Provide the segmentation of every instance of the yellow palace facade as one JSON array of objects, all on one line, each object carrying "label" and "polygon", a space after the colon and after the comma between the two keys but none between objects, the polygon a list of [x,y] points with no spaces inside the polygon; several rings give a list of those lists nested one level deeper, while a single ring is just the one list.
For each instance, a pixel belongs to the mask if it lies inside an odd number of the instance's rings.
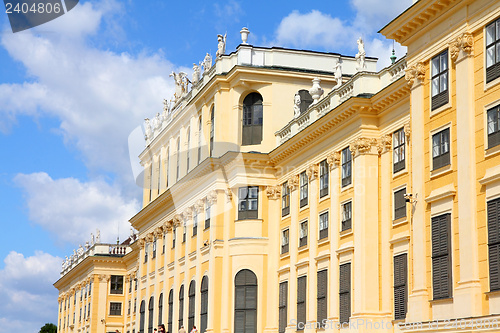
[{"label": "yellow palace facade", "polygon": [[500,3],[488,0],[419,0],[380,31],[408,48],[408,55],[377,73],[376,60],[365,56],[362,40],[358,40],[357,56],[249,46],[242,30],[242,42],[233,53],[218,52],[214,63],[206,58],[203,74],[197,68],[189,89],[185,76],[173,73],[177,87],[173,102],[145,124],[146,147],[140,156],[144,169],[143,209],[129,221],[138,232],[120,246],[92,241],[66,261],[55,287],[60,291],[58,332],[149,332],[163,322],[168,332],[178,332],[182,325],[189,332],[195,325],[199,332],[251,333],[258,332],[453,332],[500,331]]}]

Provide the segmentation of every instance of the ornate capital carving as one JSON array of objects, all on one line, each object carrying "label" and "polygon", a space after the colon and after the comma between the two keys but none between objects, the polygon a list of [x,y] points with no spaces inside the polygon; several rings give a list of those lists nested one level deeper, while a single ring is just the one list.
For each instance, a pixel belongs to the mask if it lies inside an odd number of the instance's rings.
[{"label": "ornate capital carving", "polygon": [[404,130],[403,128],[405,135],[405,136],[408,142],[409,138],[410,140],[411,130],[410,124],[409,122],[404,125]]},{"label": "ornate capital carving", "polygon": [[226,198],[227,202],[231,202],[232,198],[233,194],[232,196],[232,192],[230,188],[226,188],[225,190]]},{"label": "ornate capital carving", "polygon": [[291,191],[293,191],[299,187],[299,175],[294,175],[290,177],[288,181],[288,185]]},{"label": "ornate capital carving", "polygon": [[149,233],[148,233],[145,238],[146,242],[153,242],[154,240],[154,236],[153,232]]},{"label": "ornate capital carving", "polygon": [[154,232],[154,236],[157,238],[161,238],[162,237],[164,232],[162,226],[161,227],[157,227]]},{"label": "ornate capital carving", "polygon": [[306,173],[310,181],[318,177],[319,171],[319,165],[317,164],[313,164],[309,166],[308,166],[306,170]]},{"label": "ornate capital carving", "polygon": [[333,152],[327,156],[327,162],[329,165],[331,170],[332,169],[340,165],[341,155],[341,153],[339,152]]},{"label": "ornate capital carving", "polygon": [[140,238],[138,241],[139,246],[142,250],[145,246],[145,240],[144,238]]},{"label": "ornate capital carving", "polygon": [[213,190],[209,192],[206,199],[209,204],[211,205],[217,202],[217,192],[214,190]]},{"label": "ornate capital carving", "polygon": [[270,200],[274,200],[279,199],[281,194],[281,190],[280,186],[267,186],[266,190],[266,194]]},{"label": "ornate capital carving", "polygon": [[99,274],[99,281],[101,282],[105,282],[107,283],[109,281],[111,276],[109,275],[103,274]]},{"label": "ornate capital carving", "polygon": [[390,150],[392,146],[392,136],[388,134],[389,135],[383,135],[378,141],[377,146],[377,150],[380,156],[383,152],[390,151]]},{"label": "ornate capital carving", "polygon": [[465,32],[453,40],[449,43],[450,55],[453,62],[457,60],[461,51],[463,52],[464,56],[468,57],[473,55],[473,37],[471,33]]},{"label": "ornate capital carving", "polygon": [[423,63],[422,62],[418,62],[418,63],[411,66],[407,68],[406,69],[405,79],[407,80],[409,85],[413,87],[414,83],[418,83],[423,82],[423,81],[425,77],[425,67]]},{"label": "ornate capital carving", "polygon": [[167,231],[172,230],[173,222],[174,221],[167,221],[169,222],[165,222],[162,227],[164,231],[165,232],[169,232]]},{"label": "ornate capital carving", "polygon": [[377,140],[373,138],[366,138],[362,137],[356,139],[351,143],[349,147],[351,151],[352,156],[369,153],[371,152],[373,146],[377,144]]},{"label": "ornate capital carving", "polygon": [[176,214],[173,219],[173,226],[174,228],[180,226],[182,222],[182,220],[183,220],[181,215],[180,214]]},{"label": "ornate capital carving", "polygon": [[187,207],[189,208],[186,208],[182,214],[184,219],[188,220],[192,218],[193,214],[192,208],[191,207]]},{"label": "ornate capital carving", "polygon": [[198,200],[197,200],[193,207],[195,211],[196,210],[199,213],[203,212],[204,207],[205,205],[204,200],[200,199]]}]

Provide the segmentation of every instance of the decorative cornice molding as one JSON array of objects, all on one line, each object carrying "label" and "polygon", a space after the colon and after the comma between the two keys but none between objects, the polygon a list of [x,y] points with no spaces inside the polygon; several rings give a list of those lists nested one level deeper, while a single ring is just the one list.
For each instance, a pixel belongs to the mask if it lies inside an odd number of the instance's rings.
[{"label": "decorative cornice molding", "polygon": [[465,32],[460,35],[453,40],[449,43],[450,55],[453,62],[456,62],[462,50],[463,56],[468,57],[473,55],[473,37],[471,33]]},{"label": "decorative cornice molding", "polygon": [[425,77],[425,67],[423,63],[419,62],[409,67],[404,71],[406,71],[405,78],[408,82],[409,85],[413,87],[419,84],[424,81]]},{"label": "decorative cornice molding", "polygon": [[292,191],[296,190],[299,186],[299,175],[294,175],[290,177],[288,181],[288,185],[291,191]]},{"label": "decorative cornice molding", "polygon": [[307,175],[310,181],[311,181],[318,177],[319,171],[319,165],[317,164],[312,164],[306,168],[306,175]]},{"label": "decorative cornice molding", "polygon": [[266,190],[266,194],[269,199],[271,200],[275,200],[280,198],[281,194],[281,187],[279,186],[267,186]]},{"label": "decorative cornice molding", "polygon": [[340,164],[341,157],[341,153],[338,151],[337,151],[330,153],[327,157],[327,163],[329,164],[330,168],[331,169],[332,169],[339,166]]}]

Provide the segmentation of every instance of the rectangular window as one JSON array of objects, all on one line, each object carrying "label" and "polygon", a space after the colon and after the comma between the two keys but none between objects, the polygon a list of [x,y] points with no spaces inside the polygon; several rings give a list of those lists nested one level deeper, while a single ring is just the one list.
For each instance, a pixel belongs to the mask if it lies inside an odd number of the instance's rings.
[{"label": "rectangular window", "polygon": [[152,244],[152,258],[154,259],[156,256],[156,248],[157,242],[156,238],[155,238]]},{"label": "rectangular window", "polygon": [[342,204],[342,212],[341,231],[343,231],[348,230],[352,228],[352,201]]},{"label": "rectangular window", "polygon": [[326,323],[327,315],[327,298],[328,282],[328,278],[327,269],[317,272],[317,322],[324,328]]},{"label": "rectangular window", "polygon": [[306,173],[305,171],[300,174],[300,207],[303,207],[308,204],[308,178]]},{"label": "rectangular window", "polygon": [[432,81],[431,85],[432,105],[432,110],[433,110],[448,103],[449,96],[448,87],[448,50],[446,50],[431,60]]},{"label": "rectangular window", "polygon": [[290,211],[290,190],[288,186],[288,182],[284,182],[286,183],[282,184],[282,217],[288,215]]},{"label": "rectangular window", "polygon": [[187,226],[186,221],[183,221],[183,238],[182,242],[184,243],[186,242]]},{"label": "rectangular window", "polygon": [[433,170],[435,170],[450,164],[450,129],[448,128],[437,133],[432,136],[432,146],[433,166]]},{"label": "rectangular window", "polygon": [[308,227],[308,221],[304,221],[300,223],[299,237],[299,248],[307,245]]},{"label": "rectangular window", "polygon": [[240,187],[238,193],[239,191],[238,220],[251,219],[258,219],[258,186],[249,186],[247,187]]},{"label": "rectangular window", "polygon": [[166,236],[166,234],[163,234],[162,249],[162,254],[166,253],[165,252]]},{"label": "rectangular window", "polygon": [[146,242],[144,249],[145,249],[144,259],[144,263],[146,263],[148,260],[149,244]]},{"label": "rectangular window", "polygon": [[395,173],[405,169],[405,135],[404,130],[402,127],[401,129],[393,133],[393,173]]},{"label": "rectangular window", "polygon": [[404,197],[406,193],[406,188],[404,188],[394,192],[394,220],[397,220],[401,218],[406,217],[406,201]]},{"label": "rectangular window", "polygon": [[339,322],[343,324],[344,323],[348,323],[351,315],[351,293],[350,295],[351,287],[351,263],[348,263],[340,265],[339,276]]},{"label": "rectangular window", "polygon": [[116,302],[110,302],[110,310],[109,315],[113,315],[120,316],[121,314],[121,305],[123,304]]},{"label": "rectangular window", "polygon": [[306,308],[307,286],[307,276],[300,276],[297,281],[297,331],[303,331],[306,324]]},{"label": "rectangular window", "polygon": [[132,285],[133,281],[134,280],[130,279],[129,284],[129,294],[133,293],[132,292]]},{"label": "rectangular window", "polygon": [[452,282],[451,259],[451,214],[447,213],[439,216],[433,217],[431,221],[432,243],[432,268],[433,290],[433,298],[436,299],[450,298],[452,295]]},{"label": "rectangular window", "polygon": [[127,314],[130,315],[131,313],[131,300],[129,300],[128,303],[128,307]]},{"label": "rectangular window", "polygon": [[110,291],[111,294],[123,294],[123,276],[112,275],[110,281],[111,286]]},{"label": "rectangular window", "polygon": [[172,231],[172,248],[175,248],[176,242],[176,228],[174,227]]},{"label": "rectangular window", "polygon": [[329,191],[329,170],[327,160],[323,160],[319,165],[319,169],[320,175],[319,179],[320,187],[320,198],[325,196],[328,195]]},{"label": "rectangular window", "polygon": [[91,295],[92,287],[92,280],[91,280],[88,286],[88,295],[90,296]]},{"label": "rectangular window", "polygon": [[488,144],[488,148],[491,148],[500,144],[500,106],[497,106],[487,111],[487,124]]},{"label": "rectangular window", "polygon": [[394,308],[395,320],[405,319],[407,310],[408,289],[407,284],[407,254],[402,254],[394,257]]},{"label": "rectangular window", "polygon": [[281,254],[284,254],[289,252],[289,229],[286,229],[282,231],[282,241],[281,250]]},{"label": "rectangular window", "polygon": [[205,229],[206,229],[210,228],[211,210],[211,206],[208,201],[207,203],[206,201],[205,208]]},{"label": "rectangular window", "polygon": [[489,267],[490,287],[490,291],[500,290],[500,198],[492,200],[487,203],[487,212],[488,234]]},{"label": "rectangular window", "polygon": [[192,235],[195,236],[197,235],[198,223],[198,215],[196,211],[195,211],[193,215],[193,224]]},{"label": "rectangular window", "polygon": [[351,170],[351,166],[352,156],[349,147],[348,147],[344,149],[343,148],[341,156],[342,160],[342,187],[344,187],[351,184],[351,174],[352,174]]},{"label": "rectangular window", "polygon": [[492,81],[500,76],[500,19],[497,19],[486,27],[486,81],[487,83]]},{"label": "rectangular window", "polygon": [[288,290],[288,283],[286,280],[285,282],[281,282],[279,285],[279,333],[285,333],[285,332],[287,325],[287,312]]},{"label": "rectangular window", "polygon": [[319,238],[320,240],[326,238],[328,238],[329,215],[328,211],[319,215]]}]

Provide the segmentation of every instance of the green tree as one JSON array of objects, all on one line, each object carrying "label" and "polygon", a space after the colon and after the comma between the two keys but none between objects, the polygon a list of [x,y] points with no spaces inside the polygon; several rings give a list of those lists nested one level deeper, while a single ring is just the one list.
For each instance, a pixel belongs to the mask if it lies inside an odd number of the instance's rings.
[{"label": "green tree", "polygon": [[46,323],[40,330],[39,333],[57,333],[57,326],[54,324],[50,323]]}]

